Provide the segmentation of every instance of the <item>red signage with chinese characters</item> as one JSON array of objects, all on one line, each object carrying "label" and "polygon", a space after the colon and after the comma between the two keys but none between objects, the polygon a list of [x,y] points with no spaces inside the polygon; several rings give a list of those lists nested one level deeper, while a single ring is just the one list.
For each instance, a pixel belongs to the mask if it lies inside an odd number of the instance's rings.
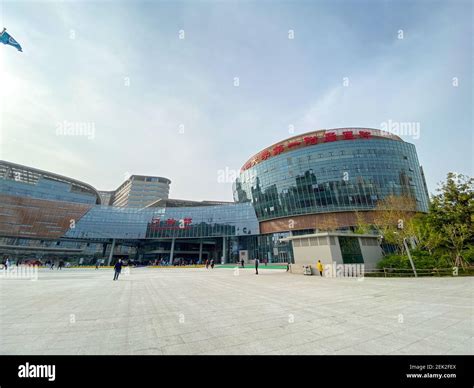
[{"label": "red signage with chinese characters", "polygon": [[192,218],[185,218],[177,220],[173,218],[169,218],[162,221],[159,217],[155,217],[151,220],[150,227],[151,231],[161,230],[180,229],[190,229],[192,222]]},{"label": "red signage with chinese characters", "polygon": [[369,139],[374,135],[373,131],[376,131],[376,137],[388,137],[384,132],[385,131],[365,129],[354,129],[339,128],[341,129],[316,131],[313,135],[304,135],[300,138],[296,137],[283,142],[268,148],[251,158],[241,169],[242,172],[252,167],[261,162],[285,152],[295,149],[307,146],[343,140]]}]

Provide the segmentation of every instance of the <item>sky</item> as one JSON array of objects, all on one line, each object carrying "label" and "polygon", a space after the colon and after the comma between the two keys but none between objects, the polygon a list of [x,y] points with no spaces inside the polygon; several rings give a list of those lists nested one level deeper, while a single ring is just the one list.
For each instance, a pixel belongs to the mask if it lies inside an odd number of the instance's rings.
[{"label": "sky", "polygon": [[400,137],[416,146],[431,194],[449,171],[473,175],[473,36],[472,3],[468,1],[297,1],[193,2],[87,1],[16,1],[0,1],[0,23],[23,47],[22,54],[10,46],[0,45],[0,159],[46,170],[87,182],[100,190],[114,190],[131,174],[156,175],[172,179],[170,197],[194,200],[232,200],[232,179],[248,158],[267,146],[291,136],[314,130],[344,127],[380,128],[388,123],[409,124],[417,130]]}]

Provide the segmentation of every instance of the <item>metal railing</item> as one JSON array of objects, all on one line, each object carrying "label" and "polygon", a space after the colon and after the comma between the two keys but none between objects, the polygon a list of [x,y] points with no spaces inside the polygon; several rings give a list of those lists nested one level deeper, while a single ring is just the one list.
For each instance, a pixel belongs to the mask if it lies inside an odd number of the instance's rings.
[{"label": "metal railing", "polygon": [[[417,276],[421,277],[434,276],[438,277],[445,276],[450,276],[454,277],[457,276],[474,275],[474,267],[467,267],[466,269],[455,267],[448,267],[448,268],[416,269]],[[385,267],[379,271],[383,271],[384,277],[416,277],[412,269],[406,269]]]}]

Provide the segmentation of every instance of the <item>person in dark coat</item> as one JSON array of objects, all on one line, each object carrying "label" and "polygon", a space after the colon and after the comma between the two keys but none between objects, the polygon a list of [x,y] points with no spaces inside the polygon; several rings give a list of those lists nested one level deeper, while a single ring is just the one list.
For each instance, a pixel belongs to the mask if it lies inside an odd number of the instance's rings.
[{"label": "person in dark coat", "polygon": [[258,271],[259,261],[257,257],[255,260],[255,265],[256,275],[258,275]]},{"label": "person in dark coat", "polygon": [[121,272],[122,266],[122,261],[120,258],[115,265],[114,268],[115,272],[113,281],[118,280],[118,278]]}]

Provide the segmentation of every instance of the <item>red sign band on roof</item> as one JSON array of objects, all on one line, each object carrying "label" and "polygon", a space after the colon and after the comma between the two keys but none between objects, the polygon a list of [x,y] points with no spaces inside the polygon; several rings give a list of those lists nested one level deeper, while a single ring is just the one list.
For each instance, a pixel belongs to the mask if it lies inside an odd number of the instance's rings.
[{"label": "red sign band on roof", "polygon": [[241,169],[242,172],[261,162],[285,152],[302,147],[314,145],[321,143],[331,142],[344,140],[367,139],[374,137],[381,137],[399,141],[403,141],[398,137],[388,132],[374,129],[358,128],[337,128],[339,129],[325,130],[321,130],[294,137],[283,141],[264,150],[248,161]]}]

